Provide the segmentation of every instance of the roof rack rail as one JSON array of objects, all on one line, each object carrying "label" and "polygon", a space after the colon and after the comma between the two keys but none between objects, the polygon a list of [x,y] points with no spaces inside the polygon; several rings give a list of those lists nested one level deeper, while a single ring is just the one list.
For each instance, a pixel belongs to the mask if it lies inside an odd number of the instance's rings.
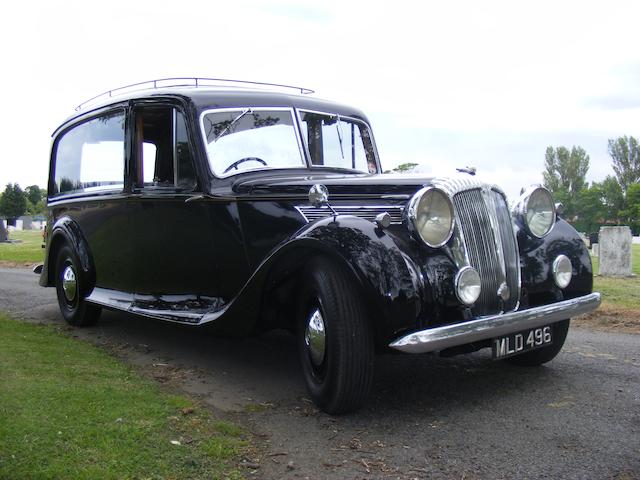
[{"label": "roof rack rail", "polygon": [[78,105],[74,110],[79,111],[84,106],[88,104],[104,97],[110,98],[115,94],[125,93],[131,91],[150,89],[178,87],[223,87],[227,86],[246,87],[256,86],[263,87],[274,87],[299,91],[300,94],[311,94],[316,92],[307,88],[290,85],[271,83],[229,79],[198,77],[170,77],[145,81],[131,84],[106,91],[87,100]]}]

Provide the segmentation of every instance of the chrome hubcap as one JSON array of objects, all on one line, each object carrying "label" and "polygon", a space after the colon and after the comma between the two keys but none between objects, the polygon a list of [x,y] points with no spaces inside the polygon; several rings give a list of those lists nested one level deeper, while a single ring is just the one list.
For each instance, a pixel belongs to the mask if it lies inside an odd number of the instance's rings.
[{"label": "chrome hubcap", "polygon": [[77,282],[75,272],[72,266],[68,265],[64,270],[62,276],[62,286],[66,299],[70,302],[74,300],[76,296],[77,290]]},{"label": "chrome hubcap", "polygon": [[325,353],[325,347],[326,337],[324,320],[318,308],[311,313],[308,321],[305,333],[305,342],[308,348],[312,362],[316,366],[321,365],[324,359]]}]

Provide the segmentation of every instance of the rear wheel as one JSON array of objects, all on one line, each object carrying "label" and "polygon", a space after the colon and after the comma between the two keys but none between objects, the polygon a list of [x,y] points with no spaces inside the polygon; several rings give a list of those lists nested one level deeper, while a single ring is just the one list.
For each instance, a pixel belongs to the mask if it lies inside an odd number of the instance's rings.
[{"label": "rear wheel", "polygon": [[313,400],[319,408],[330,414],[338,414],[353,411],[362,406],[368,396],[372,383],[374,367],[374,354],[373,335],[366,317],[365,309],[361,295],[344,268],[324,258],[317,258],[310,263],[306,272],[298,316],[297,335],[299,353],[306,385]]},{"label": "rear wheel", "polygon": [[519,366],[537,366],[548,362],[555,358],[561,350],[565,342],[568,331],[570,321],[569,319],[552,324],[552,338],[553,342],[551,345],[519,355],[504,360],[510,363]]},{"label": "rear wheel", "polygon": [[87,326],[94,325],[98,320],[101,312],[101,308],[87,303],[82,295],[84,288],[82,271],[76,254],[69,245],[64,245],[58,252],[56,263],[56,279],[55,284],[59,306],[63,317],[70,324],[76,326]]}]

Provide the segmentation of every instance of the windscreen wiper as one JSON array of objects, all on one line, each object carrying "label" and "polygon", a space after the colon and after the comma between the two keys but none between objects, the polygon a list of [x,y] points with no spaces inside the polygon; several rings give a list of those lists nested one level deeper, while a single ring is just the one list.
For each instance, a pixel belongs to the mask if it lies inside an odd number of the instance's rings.
[{"label": "windscreen wiper", "polygon": [[336,127],[338,136],[342,159],[344,160],[345,159],[344,155],[342,134],[340,124],[340,115],[337,115]]},{"label": "windscreen wiper", "polygon": [[228,133],[232,126],[245,116],[245,115],[249,113],[253,113],[253,110],[251,108],[247,108],[242,111],[238,116],[233,119],[229,125],[227,125],[219,135],[218,134],[214,140],[215,143],[216,141]]}]

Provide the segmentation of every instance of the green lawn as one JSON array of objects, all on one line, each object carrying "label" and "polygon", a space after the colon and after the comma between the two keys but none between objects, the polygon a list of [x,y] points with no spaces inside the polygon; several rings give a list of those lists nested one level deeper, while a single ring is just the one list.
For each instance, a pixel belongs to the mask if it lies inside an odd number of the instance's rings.
[{"label": "green lawn", "polygon": [[16,231],[9,233],[9,239],[20,241],[19,243],[0,243],[0,261],[20,263],[38,263],[44,261],[44,249],[41,247],[43,243],[42,231],[32,230],[30,231]]},{"label": "green lawn", "polygon": [[17,321],[0,314],[0,479],[192,479],[241,478],[234,466],[246,445],[242,429],[228,422],[216,421],[206,410],[198,408],[189,398],[165,393],[154,383],[139,376],[132,369],[96,347],[68,337],[51,326],[35,325]]}]

